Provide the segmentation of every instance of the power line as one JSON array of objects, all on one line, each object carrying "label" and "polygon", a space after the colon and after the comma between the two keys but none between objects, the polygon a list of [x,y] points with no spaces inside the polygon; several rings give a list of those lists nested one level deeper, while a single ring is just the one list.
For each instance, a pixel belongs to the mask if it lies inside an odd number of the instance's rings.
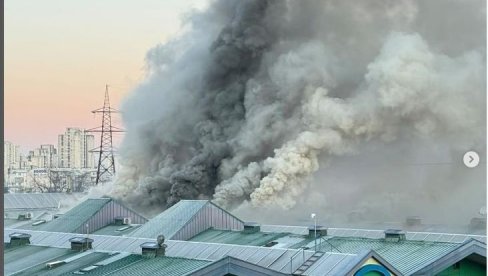
[{"label": "power line", "polygon": [[93,150],[92,151],[99,153],[99,157],[97,169],[96,184],[97,185],[101,182],[105,182],[110,180],[115,174],[115,170],[114,151],[112,137],[113,133],[120,132],[124,132],[124,130],[120,128],[116,127],[112,125],[111,113],[119,113],[119,111],[110,107],[110,103],[108,89],[109,85],[106,85],[104,104],[103,107],[92,111],[94,114],[98,113],[102,113],[102,125],[103,126],[87,130],[89,132],[101,132],[100,141],[100,147]]}]

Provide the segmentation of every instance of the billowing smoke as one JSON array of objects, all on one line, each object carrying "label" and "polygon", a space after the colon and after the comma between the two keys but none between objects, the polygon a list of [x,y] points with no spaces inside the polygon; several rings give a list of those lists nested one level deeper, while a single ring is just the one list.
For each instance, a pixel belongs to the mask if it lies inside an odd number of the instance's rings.
[{"label": "billowing smoke", "polygon": [[[446,152],[475,148],[485,149],[486,33],[485,27],[486,5],[484,1],[407,1],[385,0],[350,1],[261,1],[222,0],[212,2],[206,11],[193,13],[186,18],[186,31],[171,41],[150,50],[147,56],[148,76],[126,101],[123,108],[125,125],[128,131],[122,147],[123,166],[116,179],[116,195],[141,209],[158,211],[182,199],[212,199],[227,209],[243,205],[293,208],[300,199],[309,196],[308,187],[317,187],[316,172],[326,173],[336,159],[362,154],[370,144],[399,145],[407,141],[436,141]],[[413,182],[432,177],[426,173],[422,179],[412,177]],[[351,162],[350,173],[354,174],[354,166]]]}]

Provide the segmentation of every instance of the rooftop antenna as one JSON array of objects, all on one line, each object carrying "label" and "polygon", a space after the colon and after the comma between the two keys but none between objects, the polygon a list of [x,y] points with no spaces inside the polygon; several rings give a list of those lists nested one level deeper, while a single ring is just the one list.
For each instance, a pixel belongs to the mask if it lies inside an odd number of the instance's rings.
[{"label": "rooftop antenna", "polygon": [[314,239],[315,243],[314,250],[316,253],[317,249],[317,221],[316,214],[314,213],[311,214],[311,219],[315,220],[314,221]]},{"label": "rooftop antenna", "polygon": [[90,151],[93,152],[98,152],[99,156],[97,168],[96,183],[97,186],[100,182],[105,182],[110,180],[115,174],[115,164],[113,151],[112,134],[115,132],[124,132],[124,130],[119,128],[112,125],[111,114],[114,113],[119,113],[119,111],[115,109],[110,107],[109,95],[108,90],[109,85],[107,83],[105,93],[104,103],[103,107],[92,111],[93,114],[102,113],[102,125],[103,126],[87,130],[89,132],[101,132],[100,141],[100,146]]}]

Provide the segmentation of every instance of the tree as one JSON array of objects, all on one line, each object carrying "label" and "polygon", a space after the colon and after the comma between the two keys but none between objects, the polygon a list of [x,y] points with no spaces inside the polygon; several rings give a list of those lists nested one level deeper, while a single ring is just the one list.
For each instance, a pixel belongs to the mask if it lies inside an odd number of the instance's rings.
[{"label": "tree", "polygon": [[65,192],[69,191],[69,184],[67,180],[67,174],[66,172],[53,169],[47,169],[45,174],[41,175],[32,172],[31,177],[32,182],[34,190],[36,190],[42,193],[52,193]]}]

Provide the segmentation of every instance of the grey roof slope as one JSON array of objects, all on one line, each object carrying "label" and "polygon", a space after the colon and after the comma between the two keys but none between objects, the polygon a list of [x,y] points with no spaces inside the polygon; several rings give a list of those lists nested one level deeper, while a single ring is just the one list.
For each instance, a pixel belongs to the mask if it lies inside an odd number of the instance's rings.
[{"label": "grey roof slope", "polygon": [[[44,231],[82,233],[92,233],[104,227],[113,223],[116,217],[129,217],[132,221],[132,223],[139,224],[147,222],[146,218],[123,205],[114,199],[107,197],[102,198],[94,198],[88,199],[77,205],[60,217],[35,227],[36,230]],[[21,228],[34,229],[32,226],[25,227],[20,227]]]},{"label": "grey roof slope", "polygon": [[183,275],[207,265],[209,261],[196,260],[183,258],[167,257],[147,258],[140,255],[131,255],[105,265],[98,266],[92,270],[83,273],[83,274],[92,276],[113,275],[130,275],[132,276],[155,275],[176,276]]},{"label": "grey roof slope", "polygon": [[[364,250],[363,252],[358,254],[355,259],[348,264],[344,266],[337,267],[333,267],[334,275],[341,273],[344,273],[344,275],[354,275],[361,267],[365,262],[371,258],[375,259],[378,262],[392,273],[395,275],[401,275],[403,274],[399,271],[389,263],[376,252],[373,250]],[[313,265],[309,270],[315,269]],[[320,269],[317,271],[321,271]]]},{"label": "grey roof slope", "polygon": [[[289,273],[290,269],[290,258],[296,254],[300,250],[237,245],[208,243],[167,240],[166,256],[209,261],[215,261],[227,256],[231,256],[266,268],[285,273]],[[131,237],[108,236],[98,235],[90,235],[89,237],[94,240],[93,245],[94,250],[100,251],[141,253],[140,245],[146,242],[154,242],[156,239],[151,239]],[[31,234],[31,245],[49,246],[65,248],[70,248],[70,244],[69,239],[73,237],[85,237],[87,235],[71,233],[60,233],[40,231],[24,230],[21,232]],[[17,229],[10,229],[6,228],[4,232],[4,239],[9,241],[9,234],[20,231]],[[333,255],[348,256],[345,258],[354,258],[354,254],[326,253],[326,256]],[[305,259],[310,258],[314,252],[306,250],[303,252]],[[328,259],[330,265],[336,264],[336,260],[333,258]],[[293,263],[295,269],[301,264],[297,259]]]},{"label": "grey roof slope", "polygon": [[[181,258],[164,257],[152,258],[148,258],[138,255],[119,253],[113,254],[105,252],[99,252],[92,250],[81,252],[74,251],[67,248],[61,248],[37,246],[33,245],[26,245],[7,249],[4,254],[5,260],[4,266],[6,275],[74,275],[75,273],[89,275],[160,275],[171,276],[182,275],[207,265],[209,261],[196,260]],[[64,261],[63,265],[48,269],[46,263],[55,261]]]},{"label": "grey roof slope", "polygon": [[279,272],[258,266],[254,264],[232,257],[228,256],[221,259],[211,263],[201,268],[186,275],[191,276],[222,275],[242,275],[265,276],[275,276],[290,275],[283,273]]},{"label": "grey roof slope", "polygon": [[[9,275],[20,272],[29,267],[35,266],[40,263],[45,263],[52,260],[57,258],[71,253],[70,249],[64,248],[45,247],[39,246],[22,246],[24,247],[12,248],[6,248],[4,251],[4,274]],[[8,242],[8,239],[4,240]]]},{"label": "grey roof slope", "polygon": [[458,247],[449,252],[443,256],[433,261],[429,264],[421,268],[413,273],[413,275],[435,275],[441,272],[452,264],[457,262],[465,258],[471,259],[476,262],[484,264],[486,267],[486,244],[474,239],[470,239]]},{"label": "grey roof slope", "polygon": [[[445,242],[462,243],[472,238],[480,241],[486,244],[487,240],[487,235],[463,234],[428,232],[406,231],[406,236],[407,240],[427,241],[438,242]],[[376,239],[380,239],[384,237],[384,230],[370,229],[339,228],[329,227],[327,231],[329,236],[344,237],[352,237]],[[308,227],[306,226],[269,225],[261,225],[261,231],[264,232],[287,233],[302,235],[308,235]]]},{"label": "grey roof slope", "polygon": [[46,224],[39,227],[39,230],[45,231],[66,232],[72,232],[80,227],[88,220],[93,216],[106,204],[112,200],[111,198],[100,198],[96,199],[89,199],[77,205],[60,217]]},{"label": "grey roof slope", "polygon": [[[208,243],[170,240],[166,241],[167,247],[166,256],[209,261],[216,261],[229,256],[269,269],[284,273],[288,273],[299,266],[301,261],[297,260],[297,264],[291,267],[290,259],[297,254],[301,255],[301,251],[294,249],[273,248],[250,246]],[[462,244],[449,244],[450,250],[439,252],[422,252],[417,250],[402,252],[405,248],[401,246],[395,250],[395,242],[390,242],[389,250],[383,250],[377,254],[392,265],[403,275],[417,275],[420,268],[430,269],[429,266],[442,267],[439,265],[452,264],[457,258],[469,255],[469,259],[474,253],[483,256],[480,260],[486,262],[486,244],[475,240],[471,240]],[[328,252],[306,271],[305,275],[338,275],[341,270],[347,271],[355,267],[364,256],[362,251],[356,254],[336,253]],[[94,240],[93,246],[96,251],[140,253],[140,244],[147,242],[154,242],[154,239],[95,235],[89,235]],[[25,230],[23,232],[32,235],[30,244],[63,248],[70,248],[69,238],[86,236],[81,234],[48,232]],[[4,240],[9,241],[9,234],[20,230],[7,228],[4,232]],[[313,251],[303,250],[305,261],[313,255]],[[425,254],[433,254],[427,258],[431,263],[426,262]],[[365,248],[364,244],[356,249]],[[393,255],[395,262],[390,261]]]},{"label": "grey roof slope", "polygon": [[[338,252],[357,254],[367,249],[371,249],[375,251],[404,275],[411,275],[419,269],[437,260],[448,253],[461,248],[464,244],[457,243],[422,241],[409,241],[409,240],[394,242],[387,241],[383,239],[354,238],[338,237],[329,237],[327,241],[322,243],[323,250],[332,250]],[[486,244],[478,241],[486,249]]]},{"label": "grey roof slope", "polygon": [[77,201],[84,195],[80,193],[67,194],[65,193],[8,193],[4,195],[4,207],[5,211],[16,210],[22,210],[45,209],[56,209],[63,208],[63,202],[68,201]]},{"label": "grey roof slope", "polygon": [[223,209],[208,200],[180,200],[179,202],[150,220],[134,231],[127,236],[146,238],[154,238],[161,234],[163,234],[167,239],[171,239],[184,227],[203,209],[207,206],[210,205],[220,210],[229,216],[243,224],[243,222]]},{"label": "grey roof slope", "polygon": [[208,201],[204,200],[181,200],[176,204],[150,220],[133,232],[129,234],[129,236],[146,238],[154,238],[161,234],[162,234],[169,239],[189,221]]}]

